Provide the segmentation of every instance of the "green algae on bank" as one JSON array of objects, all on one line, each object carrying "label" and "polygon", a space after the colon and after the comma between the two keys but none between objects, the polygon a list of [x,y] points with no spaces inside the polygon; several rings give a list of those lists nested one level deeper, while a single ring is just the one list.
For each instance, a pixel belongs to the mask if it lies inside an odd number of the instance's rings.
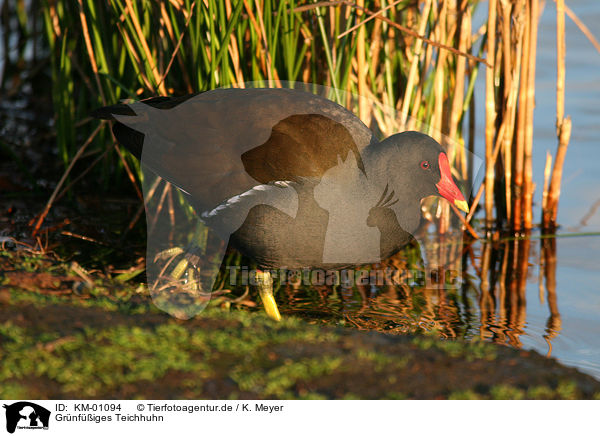
[{"label": "green algae on bank", "polygon": [[105,310],[100,307],[85,307],[51,303],[43,308],[30,303],[4,304],[0,306],[0,356],[3,363],[0,373],[0,396],[6,398],[165,398],[242,399],[263,398],[286,399],[313,398],[396,398],[419,399],[446,398],[551,398],[555,399],[596,398],[600,395],[600,383],[588,376],[537,354],[480,342],[442,341],[429,337],[392,335],[312,325],[295,318],[288,318],[280,323],[273,322],[261,314],[210,308],[192,320],[180,321],[159,313],[133,314]]}]

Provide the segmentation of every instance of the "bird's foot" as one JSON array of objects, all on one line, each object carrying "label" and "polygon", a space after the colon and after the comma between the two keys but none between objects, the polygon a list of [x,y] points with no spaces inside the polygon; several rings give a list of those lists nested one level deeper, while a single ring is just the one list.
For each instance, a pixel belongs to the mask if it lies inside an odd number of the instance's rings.
[{"label": "bird's foot", "polygon": [[281,317],[273,293],[273,281],[270,272],[266,271],[256,271],[255,276],[260,296],[267,314],[270,318],[276,321],[280,321]]}]

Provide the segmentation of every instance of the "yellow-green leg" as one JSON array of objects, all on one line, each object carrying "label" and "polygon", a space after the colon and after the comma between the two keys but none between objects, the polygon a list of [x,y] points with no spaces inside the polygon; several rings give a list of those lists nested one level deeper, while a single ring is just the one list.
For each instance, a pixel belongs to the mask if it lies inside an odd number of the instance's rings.
[{"label": "yellow-green leg", "polygon": [[266,271],[256,271],[255,276],[260,296],[267,314],[270,318],[276,321],[280,321],[281,317],[273,293],[273,281],[270,272]]}]

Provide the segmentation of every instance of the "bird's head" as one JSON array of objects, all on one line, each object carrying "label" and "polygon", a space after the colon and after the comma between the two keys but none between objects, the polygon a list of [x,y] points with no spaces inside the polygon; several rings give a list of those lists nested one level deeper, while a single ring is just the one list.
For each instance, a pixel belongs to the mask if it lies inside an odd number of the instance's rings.
[{"label": "bird's head", "polygon": [[394,189],[398,193],[402,192],[407,196],[420,200],[431,195],[441,196],[464,212],[469,212],[468,204],[453,178],[447,154],[437,142],[429,136],[418,132],[410,131],[390,136],[380,143],[382,156],[386,154],[385,171],[390,181],[390,189]]}]

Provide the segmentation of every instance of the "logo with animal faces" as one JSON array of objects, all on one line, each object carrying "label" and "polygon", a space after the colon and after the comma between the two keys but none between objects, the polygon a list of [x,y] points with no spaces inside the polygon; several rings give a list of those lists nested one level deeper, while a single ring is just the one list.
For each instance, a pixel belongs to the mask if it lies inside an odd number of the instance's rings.
[{"label": "logo with animal faces", "polygon": [[8,405],[4,405],[6,417],[6,430],[12,434],[17,429],[21,430],[48,429],[51,412],[43,407],[31,402],[22,401]]}]

